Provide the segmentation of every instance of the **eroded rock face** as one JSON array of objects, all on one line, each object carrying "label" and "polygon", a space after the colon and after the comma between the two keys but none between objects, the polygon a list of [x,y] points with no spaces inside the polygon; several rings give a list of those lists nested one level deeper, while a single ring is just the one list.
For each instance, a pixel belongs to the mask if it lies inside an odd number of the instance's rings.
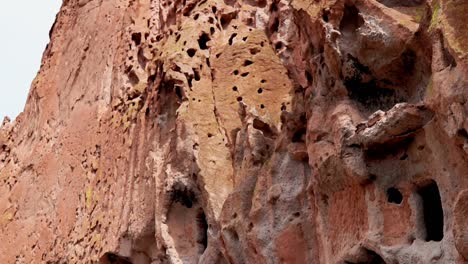
[{"label": "eroded rock face", "polygon": [[158,1],[154,0],[65,0],[51,32],[51,42],[45,51],[41,69],[31,88],[24,112],[13,122],[5,118],[0,133],[0,263],[389,263],[468,263],[468,118],[467,2],[463,0],[376,0],[286,1],[252,0]]}]

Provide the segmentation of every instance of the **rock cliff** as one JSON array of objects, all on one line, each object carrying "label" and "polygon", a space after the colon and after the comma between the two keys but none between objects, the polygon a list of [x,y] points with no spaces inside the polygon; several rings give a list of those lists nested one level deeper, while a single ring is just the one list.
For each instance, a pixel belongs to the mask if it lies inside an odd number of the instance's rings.
[{"label": "rock cliff", "polygon": [[44,54],[40,71],[33,82],[24,111],[15,121],[4,120],[0,133],[0,263],[207,263],[211,264],[272,263],[388,263],[468,263],[468,26],[468,1],[461,0],[65,0],[50,34],[51,40]]}]

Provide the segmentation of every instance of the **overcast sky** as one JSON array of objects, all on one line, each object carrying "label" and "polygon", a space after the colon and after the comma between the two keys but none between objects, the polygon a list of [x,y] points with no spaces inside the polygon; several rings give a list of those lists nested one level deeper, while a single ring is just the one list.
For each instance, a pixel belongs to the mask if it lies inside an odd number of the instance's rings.
[{"label": "overcast sky", "polygon": [[31,82],[35,77],[39,68],[42,54],[49,40],[48,34],[56,15],[59,10],[62,0],[10,0],[3,1],[0,10],[0,108],[0,125],[5,115],[13,119],[23,110]]}]

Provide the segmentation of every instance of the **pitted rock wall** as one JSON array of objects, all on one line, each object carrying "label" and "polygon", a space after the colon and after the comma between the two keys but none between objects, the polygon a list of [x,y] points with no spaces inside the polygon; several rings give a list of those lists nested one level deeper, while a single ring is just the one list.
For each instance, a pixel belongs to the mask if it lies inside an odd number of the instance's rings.
[{"label": "pitted rock wall", "polygon": [[15,121],[5,119],[0,130],[0,263],[313,263],[468,263],[468,93],[467,2],[463,0],[334,0],[330,1],[236,0],[83,0],[66,0],[51,31],[51,42],[45,50],[40,72],[32,84],[25,110]]}]

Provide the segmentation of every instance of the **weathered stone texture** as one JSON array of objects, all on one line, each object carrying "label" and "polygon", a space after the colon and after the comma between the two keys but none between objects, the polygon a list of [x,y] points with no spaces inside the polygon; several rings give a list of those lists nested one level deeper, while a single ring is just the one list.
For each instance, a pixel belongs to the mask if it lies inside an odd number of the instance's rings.
[{"label": "weathered stone texture", "polygon": [[468,263],[468,53],[467,2],[463,0],[185,0],[64,0],[51,34],[39,74],[33,82],[24,111],[15,121],[4,120],[0,132],[0,263],[234,263],[388,263]]}]

